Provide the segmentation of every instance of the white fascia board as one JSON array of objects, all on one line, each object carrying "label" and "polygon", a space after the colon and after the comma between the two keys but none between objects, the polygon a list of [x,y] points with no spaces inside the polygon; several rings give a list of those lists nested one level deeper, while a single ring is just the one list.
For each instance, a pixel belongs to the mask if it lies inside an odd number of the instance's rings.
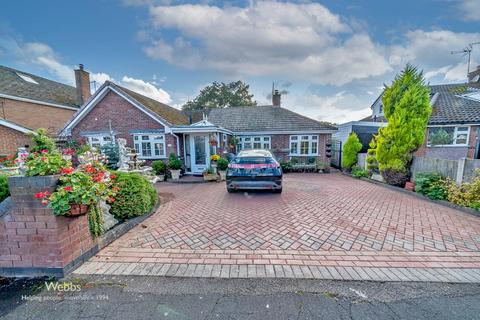
[{"label": "white fascia board", "polygon": [[232,135],[232,131],[225,129],[221,127],[211,127],[193,126],[188,126],[186,127],[173,127],[171,128],[172,132],[177,133],[196,133],[215,132],[219,132],[226,133]]},{"label": "white fascia board", "polygon": [[19,125],[0,119],[0,125],[4,126],[17,131],[27,134],[31,133],[35,133],[35,132],[29,129]]},{"label": "white fascia board", "polygon": [[465,127],[478,126],[480,125],[479,123],[473,124],[467,124],[453,123],[451,124],[433,125],[427,125],[428,128],[439,127]]},{"label": "white fascia board", "polygon": [[46,102],[32,99],[15,96],[0,93],[0,98],[2,98],[19,101],[37,104],[53,107],[77,111],[80,109],[73,107],[59,104]]}]

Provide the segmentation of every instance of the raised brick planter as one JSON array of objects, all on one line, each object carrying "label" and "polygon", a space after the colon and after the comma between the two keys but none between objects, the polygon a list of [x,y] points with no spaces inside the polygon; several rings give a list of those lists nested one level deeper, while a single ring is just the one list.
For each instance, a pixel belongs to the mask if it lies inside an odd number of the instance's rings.
[{"label": "raised brick planter", "polygon": [[61,277],[87,259],[98,251],[97,241],[92,239],[90,235],[87,215],[71,217],[54,216],[51,209],[45,207],[39,200],[34,198],[35,193],[48,190],[50,192],[54,191],[58,181],[58,176],[46,176],[42,177],[9,177],[9,185],[11,196],[8,208],[0,212],[0,276],[37,276],[50,275]]}]

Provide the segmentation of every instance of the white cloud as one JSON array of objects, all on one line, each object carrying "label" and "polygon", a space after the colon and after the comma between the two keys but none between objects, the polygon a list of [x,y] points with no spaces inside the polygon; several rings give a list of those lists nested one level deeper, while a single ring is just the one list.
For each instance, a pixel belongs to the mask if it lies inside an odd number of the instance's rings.
[{"label": "white cloud", "polygon": [[[341,17],[332,13],[325,7],[316,3],[286,3],[271,1],[253,1],[245,8],[229,6],[221,7],[203,5],[151,6],[150,11],[153,27],[160,32],[151,36],[157,38],[144,50],[149,57],[166,61],[171,64],[190,69],[210,69],[237,76],[287,75],[293,78],[308,80],[314,83],[341,85],[354,80],[383,74],[391,69],[383,55],[384,49],[373,41],[365,32],[352,32],[351,27],[343,21]],[[174,41],[167,41],[158,34],[165,29],[175,29],[181,34]]]},{"label": "white cloud", "polygon": [[283,98],[282,106],[291,110],[318,120],[331,122],[334,123],[343,123],[361,119],[371,114],[370,106],[371,102],[371,97],[364,97],[367,99],[363,99],[351,93],[347,93],[346,91],[341,91],[331,95],[321,95],[307,92],[301,95],[288,95]]},{"label": "white cloud", "polygon": [[127,76],[123,76],[121,84],[131,90],[149,97],[163,103],[170,103],[171,99],[170,95],[164,90],[160,88],[158,88],[152,84],[139,79],[132,78]]},{"label": "white cloud", "polygon": [[480,21],[480,1],[476,0],[461,0],[461,3],[459,7],[462,14],[463,19],[467,21]]}]

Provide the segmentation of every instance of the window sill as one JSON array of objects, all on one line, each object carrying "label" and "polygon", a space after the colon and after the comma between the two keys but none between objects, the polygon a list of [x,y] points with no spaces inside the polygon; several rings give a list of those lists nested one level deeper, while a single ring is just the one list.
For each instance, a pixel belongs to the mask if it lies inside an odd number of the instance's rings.
[{"label": "window sill", "polygon": [[163,159],[167,159],[167,157],[166,156],[152,157],[139,157],[141,156],[137,157],[138,159],[143,160],[154,160]]},{"label": "window sill", "polygon": [[460,144],[462,145],[458,144],[460,145],[432,145],[434,146],[430,145],[427,145],[427,147],[432,148],[447,147],[447,148],[456,147],[467,147],[470,145],[466,144]]}]

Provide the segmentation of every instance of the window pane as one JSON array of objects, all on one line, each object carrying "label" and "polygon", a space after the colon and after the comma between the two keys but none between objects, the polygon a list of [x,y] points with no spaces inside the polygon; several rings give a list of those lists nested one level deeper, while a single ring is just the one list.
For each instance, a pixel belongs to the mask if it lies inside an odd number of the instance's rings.
[{"label": "window pane", "polygon": [[154,146],[155,150],[154,148],[155,154],[157,156],[163,156],[164,154],[164,144],[162,143],[155,143]]},{"label": "window pane", "polygon": [[246,137],[245,136],[244,141],[251,141],[251,137]]},{"label": "window pane", "polygon": [[309,138],[309,136],[302,136],[302,138],[300,139],[304,140],[308,140]]},{"label": "window pane", "polygon": [[140,138],[138,136],[134,136],[134,140],[138,140]]},{"label": "window pane", "polygon": [[263,140],[266,141],[270,141],[270,137],[264,137]]},{"label": "window pane", "polygon": [[270,149],[270,144],[268,143],[264,143],[263,146],[264,149]]},{"label": "window pane", "polygon": [[428,137],[428,141],[430,145],[449,145],[453,144],[454,140],[454,127],[436,127],[434,128],[430,128],[428,129],[429,133]]},{"label": "window pane", "polygon": [[468,132],[468,127],[457,127],[457,132],[463,131]]},{"label": "window pane", "polygon": [[301,141],[300,148],[300,154],[305,155],[307,155],[309,152],[309,145],[308,141]]},{"label": "window pane", "polygon": [[134,147],[135,149],[135,151],[138,155],[140,152],[140,148],[138,143],[135,143]]},{"label": "window pane", "polygon": [[252,149],[252,145],[249,141],[248,143],[244,143],[244,149]]},{"label": "window pane", "polygon": [[311,148],[311,154],[317,154],[317,143],[315,140],[313,143],[312,141]]},{"label": "window pane", "polygon": [[297,150],[298,144],[297,142],[291,142],[290,147],[290,153],[293,154],[297,154]]},{"label": "window pane", "polygon": [[261,143],[260,142],[256,142],[253,144],[253,148],[256,149],[261,149]]},{"label": "window pane", "polygon": [[466,144],[467,142],[467,134],[461,133],[463,134],[457,134],[456,144]]},{"label": "window pane", "polygon": [[312,140],[318,140],[318,136],[312,136],[312,138],[311,136]]},{"label": "window pane", "polygon": [[254,141],[261,141],[261,138],[259,137],[254,137]]},{"label": "window pane", "polygon": [[149,140],[150,137],[146,135],[144,135],[143,137],[142,135],[142,140],[145,140],[143,141]]},{"label": "window pane", "polygon": [[147,142],[148,143],[143,142],[141,146],[142,148],[142,156],[147,157],[148,157],[152,155],[151,144]]},{"label": "window pane", "polygon": [[291,136],[291,140],[298,140],[298,136]]},{"label": "window pane", "polygon": [[155,136],[154,135],[153,140],[158,141],[163,141],[163,138],[165,137],[161,136]]},{"label": "window pane", "polygon": [[111,137],[110,136],[107,136],[103,137],[103,139],[104,142],[108,142],[112,141]]}]

